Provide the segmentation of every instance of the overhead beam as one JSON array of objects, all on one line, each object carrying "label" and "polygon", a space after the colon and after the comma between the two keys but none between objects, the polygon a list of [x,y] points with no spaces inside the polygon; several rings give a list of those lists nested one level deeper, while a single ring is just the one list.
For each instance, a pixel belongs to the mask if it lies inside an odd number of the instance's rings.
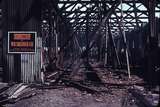
[{"label": "overhead beam", "polygon": [[[111,4],[117,2],[117,0],[109,0],[105,1],[107,0],[103,1],[95,0],[91,0],[85,1],[77,0],[75,1],[58,1],[58,3],[63,4],[63,3],[67,4],[72,3],[83,3],[90,4],[95,3],[93,4],[97,3],[95,4],[100,3],[106,3]],[[130,0],[123,0],[123,3],[132,3],[132,1]],[[142,3],[138,0],[136,0],[136,3]]]},{"label": "overhead beam", "polygon": [[[67,14],[76,13],[87,13],[87,11],[63,11],[63,13],[69,13]],[[137,10],[138,13],[143,13],[147,15],[146,13],[149,11],[146,10]],[[126,13],[134,13],[134,10],[125,10],[122,12]],[[104,11],[97,11],[93,10],[95,11],[90,11],[90,13],[104,13]],[[115,11],[118,13],[120,13],[121,12],[120,9]],[[155,12],[160,12],[160,10],[156,10]],[[117,9],[118,9],[118,8],[117,7]]]},{"label": "overhead beam", "polygon": [[[98,27],[98,28],[95,29],[95,31],[90,33],[89,35],[92,35],[91,41],[89,47],[88,51],[89,50],[93,47],[93,44],[94,46],[96,39],[97,41],[98,36],[98,33],[100,33],[102,25],[103,27],[107,19],[109,19],[112,13],[113,13],[120,3],[119,1],[115,3],[112,5],[112,6],[104,16],[104,18],[100,23]],[[82,54],[82,56],[86,53],[86,49]]]}]

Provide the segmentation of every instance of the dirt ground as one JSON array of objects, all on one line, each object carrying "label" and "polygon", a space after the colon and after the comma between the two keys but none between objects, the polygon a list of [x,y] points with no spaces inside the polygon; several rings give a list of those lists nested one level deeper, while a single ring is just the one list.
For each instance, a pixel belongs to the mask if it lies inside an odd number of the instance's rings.
[{"label": "dirt ground", "polygon": [[[123,106],[124,100],[125,96],[126,98],[126,94],[125,90],[115,90],[114,93],[111,94],[107,93],[103,93],[96,95],[98,94],[90,94],[85,92],[79,91],[80,90],[73,88],[70,87],[66,88],[57,89],[43,90],[37,90],[38,92],[39,93],[35,96],[31,97],[31,98],[19,101],[17,103],[13,104],[8,104],[3,107],[125,107],[127,106]],[[129,104],[128,107],[137,107],[137,106],[133,104]]]},{"label": "dirt ground", "polygon": [[[78,72],[76,72],[72,78],[73,80],[78,81],[84,81],[86,86],[88,86],[97,90],[98,90],[102,91],[98,94],[97,93],[91,94],[85,91],[81,91],[74,87],[69,86],[71,87],[65,85],[55,89],[37,89],[37,94],[34,96],[30,98],[19,101],[14,104],[7,104],[3,106],[6,107],[143,107],[137,105],[138,101],[129,93],[128,92],[128,88],[131,88],[127,86],[125,86],[115,87],[114,84],[123,84],[127,85],[128,84],[141,83],[143,80],[134,75],[133,74],[131,79],[128,79],[127,75],[119,74],[110,72],[110,70],[100,69],[95,69],[95,70],[102,81],[106,85],[102,85],[98,86],[90,84],[86,82],[83,80],[85,80],[85,76],[82,76],[85,74],[83,69],[82,69]],[[109,86],[109,84],[113,84],[113,86]]]}]

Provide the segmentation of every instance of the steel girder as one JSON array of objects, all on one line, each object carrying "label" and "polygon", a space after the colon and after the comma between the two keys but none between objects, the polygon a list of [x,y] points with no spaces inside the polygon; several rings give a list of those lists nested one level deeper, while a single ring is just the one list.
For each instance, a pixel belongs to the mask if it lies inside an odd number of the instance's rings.
[{"label": "steel girder", "polygon": [[[75,19],[75,14],[79,15],[78,16],[77,19],[79,19],[80,20],[75,23],[79,23],[79,21],[83,20],[87,20],[85,18],[88,11],[89,10],[90,15],[89,15],[88,19],[89,18],[91,24],[90,25],[90,29],[94,29],[94,28],[101,19],[103,19],[105,12],[108,12],[105,10],[108,10],[116,0],[57,0],[57,6],[58,6],[60,11],[59,11],[61,15],[65,17],[66,20],[70,21],[71,24],[74,23]],[[148,22],[148,15],[147,2],[144,0],[123,0],[124,10],[123,9],[124,17],[125,28],[128,30],[134,29],[143,25]],[[158,0],[156,2],[156,11],[155,9],[156,14],[160,13],[160,1]],[[119,25],[117,24],[115,24],[114,21],[116,19],[113,13],[110,18],[110,20],[112,20],[115,26],[114,26],[110,29],[114,30],[114,28],[112,28]],[[121,11],[120,7],[117,7],[117,9],[115,11],[118,17],[121,18]],[[84,21],[84,25],[86,25],[86,21]],[[76,26],[73,25],[74,29]],[[136,21],[136,27],[135,24],[134,24]]]}]

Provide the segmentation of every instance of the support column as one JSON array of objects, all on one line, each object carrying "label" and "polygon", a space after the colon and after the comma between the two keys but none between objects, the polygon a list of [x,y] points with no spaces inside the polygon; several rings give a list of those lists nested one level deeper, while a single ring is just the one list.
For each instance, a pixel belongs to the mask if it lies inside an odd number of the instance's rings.
[{"label": "support column", "polygon": [[107,50],[108,46],[108,36],[107,23],[105,22],[106,23],[105,26],[106,27],[105,30],[105,66],[107,66],[108,62],[107,64],[108,60],[108,48]]},{"label": "support column", "polygon": [[158,78],[156,78],[155,69],[156,59],[157,61],[156,56],[157,52],[156,52],[158,44],[158,38],[156,34],[156,27],[155,12],[156,0],[148,0],[148,4],[149,18],[149,35],[148,39],[149,37],[148,44],[148,59],[147,66],[148,68],[147,71],[148,69],[147,74],[148,80],[150,84],[151,88],[153,88],[153,85],[154,87],[156,81],[154,81]]},{"label": "support column", "polygon": [[[115,68],[116,68],[121,65],[120,62],[118,54],[115,43],[115,41],[111,32],[110,25],[109,24],[109,20],[108,22],[108,34],[111,47],[113,50],[112,49],[113,55],[113,59],[112,60],[114,67]],[[114,58],[115,60],[116,61],[113,60]]]},{"label": "support column", "polygon": [[87,16],[86,21],[87,19],[86,24],[86,60],[85,58],[87,66],[88,69],[89,63],[89,19],[88,21],[89,17],[89,12],[87,12],[86,18]]}]

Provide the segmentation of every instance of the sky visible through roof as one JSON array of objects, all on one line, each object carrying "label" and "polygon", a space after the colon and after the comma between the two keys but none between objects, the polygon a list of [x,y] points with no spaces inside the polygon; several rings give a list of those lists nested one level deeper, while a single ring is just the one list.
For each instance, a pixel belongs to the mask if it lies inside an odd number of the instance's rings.
[{"label": "sky visible through roof", "polygon": [[[134,29],[136,25],[136,20],[134,11],[134,7],[132,7],[133,3],[130,3],[129,5],[125,3],[122,3],[122,7],[121,8],[121,4],[117,7],[115,11],[116,11],[117,16],[120,18],[122,15],[121,10],[125,11],[124,15],[123,13],[124,21],[125,22],[127,23],[124,25],[130,26],[131,29]],[[136,3],[135,6],[138,11],[137,14],[138,18],[139,26],[144,26],[142,25],[148,23],[148,15],[147,8],[141,3]],[[69,6],[65,11],[67,12],[74,11],[79,9],[79,11],[84,11],[84,13],[82,13],[81,13],[79,17],[86,17],[86,13],[85,12],[87,11],[87,8],[89,8],[95,5],[94,3],[88,4],[82,8],[83,4],[79,3],[77,3],[75,7],[74,5],[68,6],[71,4],[67,3],[69,4],[65,4],[65,7]],[[66,17],[72,20],[69,21],[72,23],[74,23],[75,19],[75,18],[72,17],[76,15],[75,14],[74,12],[70,14]],[[158,4],[158,9],[156,6],[155,10],[159,12],[154,13],[156,14],[154,15],[159,18],[160,18],[160,4]],[[117,25],[115,24],[115,20],[111,19],[110,21],[111,23],[116,25],[116,26],[112,28],[116,28]],[[58,7],[61,9],[62,8],[64,4],[62,3],[63,4],[58,4]],[[115,18],[117,17],[113,14],[112,13],[111,18]],[[110,9],[111,5],[108,4],[107,5]],[[129,13],[129,16],[127,12],[128,11],[133,11]],[[75,1],[79,2],[76,0],[69,0],[71,1]],[[90,1],[88,0],[80,0],[83,1]],[[68,1],[66,0],[59,0],[62,1]],[[84,19],[80,19],[81,22]],[[143,13],[144,11],[147,13]],[[142,10],[143,12],[141,12]],[[63,14],[65,14],[64,12]],[[118,11],[120,12],[117,12]]]},{"label": "sky visible through roof", "polygon": [[[136,6],[139,10],[147,11],[147,8],[144,5],[141,5],[141,3],[136,3]],[[130,8],[130,6],[124,3],[122,4],[122,7],[123,7],[123,11],[127,11],[129,9],[129,10],[133,10],[134,8]],[[73,10],[77,9],[83,5],[79,3],[74,8]],[[160,12],[157,12],[155,13],[156,17],[160,18]],[[71,6],[70,7],[66,9],[66,11],[70,11],[73,8],[73,6]],[[87,9],[86,7],[83,7],[82,9],[80,9],[80,11],[86,11]],[[63,4],[58,4],[59,8],[61,8],[63,6]],[[157,10],[160,11],[160,9],[156,7],[155,10]],[[145,20],[144,19],[142,21],[145,21],[146,22],[147,21],[148,22],[148,20],[146,19]],[[74,13],[69,16],[72,17],[74,15]],[[121,5],[119,5],[119,7],[118,7],[119,9],[121,8]],[[144,14],[142,15],[142,17],[147,17],[147,16],[144,16]],[[120,13],[118,13],[118,16],[120,16]],[[66,4],[67,7],[69,4]],[[88,5],[89,8],[89,5]],[[130,9],[129,8],[130,8]],[[139,14],[139,13],[138,14]],[[132,15],[132,14],[131,14]]]}]

